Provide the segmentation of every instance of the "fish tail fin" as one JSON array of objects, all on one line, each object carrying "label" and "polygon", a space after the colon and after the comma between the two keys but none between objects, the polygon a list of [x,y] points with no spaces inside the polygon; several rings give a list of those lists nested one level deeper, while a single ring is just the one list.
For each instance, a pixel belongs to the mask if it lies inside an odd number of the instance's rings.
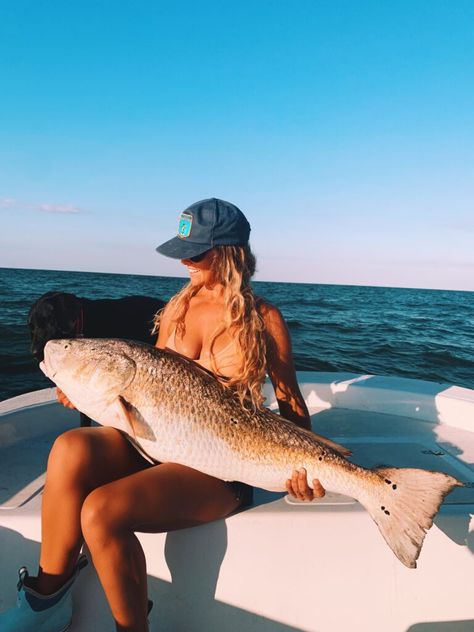
[{"label": "fish tail fin", "polygon": [[361,499],[361,503],[365,506],[389,546],[400,561],[409,568],[416,568],[416,564],[427,530],[433,525],[433,519],[445,497],[455,486],[463,486],[458,480],[444,473],[411,468],[379,468],[372,471],[380,477],[380,485],[375,486],[376,492]]}]

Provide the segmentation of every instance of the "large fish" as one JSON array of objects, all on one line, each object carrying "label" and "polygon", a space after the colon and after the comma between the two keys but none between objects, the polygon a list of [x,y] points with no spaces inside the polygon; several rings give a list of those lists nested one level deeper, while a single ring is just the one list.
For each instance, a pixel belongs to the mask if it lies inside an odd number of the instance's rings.
[{"label": "large fish", "polygon": [[297,426],[269,410],[251,412],[242,407],[232,392],[193,362],[176,354],[142,344],[112,339],[51,340],[45,347],[45,360],[40,366],[46,375],[55,382],[79,410],[103,425],[115,427],[129,434],[145,453],[157,461],[180,463],[224,480],[237,480],[272,491],[284,491],[286,481],[295,469],[305,467],[309,482],[318,477],[325,489],[354,497],[367,509],[389,546],[403,564],[414,569],[426,533],[445,496],[460,482],[447,474],[416,469],[384,467],[368,470],[346,460],[347,450],[329,440]]}]

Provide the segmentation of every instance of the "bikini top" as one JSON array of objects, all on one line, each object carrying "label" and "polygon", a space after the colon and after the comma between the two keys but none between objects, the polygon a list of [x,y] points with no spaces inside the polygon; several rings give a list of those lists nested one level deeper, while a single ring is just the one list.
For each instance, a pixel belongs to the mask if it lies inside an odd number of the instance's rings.
[{"label": "bikini top", "polygon": [[[210,351],[202,352],[199,358],[194,360],[194,361],[213,373],[213,364],[216,366],[220,374],[225,375],[227,374],[229,369],[235,367],[236,363],[237,349],[234,340],[231,340],[227,345],[218,351],[212,353],[213,358],[212,359]],[[180,354],[176,347],[176,339],[175,341],[176,329],[169,336],[166,342],[166,348],[167,348]],[[214,363],[212,361],[214,358]]]}]

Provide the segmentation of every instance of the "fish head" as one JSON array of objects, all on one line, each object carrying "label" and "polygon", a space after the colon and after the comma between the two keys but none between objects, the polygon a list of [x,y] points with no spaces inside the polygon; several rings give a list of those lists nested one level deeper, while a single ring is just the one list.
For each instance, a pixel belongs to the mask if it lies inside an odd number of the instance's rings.
[{"label": "fish head", "polygon": [[41,370],[62,390],[77,409],[100,422],[104,411],[117,401],[122,393],[133,380],[136,372],[136,365],[133,359],[127,355],[126,348],[120,345],[120,341],[101,339],[59,339],[48,341],[44,349],[44,361],[40,363]]}]

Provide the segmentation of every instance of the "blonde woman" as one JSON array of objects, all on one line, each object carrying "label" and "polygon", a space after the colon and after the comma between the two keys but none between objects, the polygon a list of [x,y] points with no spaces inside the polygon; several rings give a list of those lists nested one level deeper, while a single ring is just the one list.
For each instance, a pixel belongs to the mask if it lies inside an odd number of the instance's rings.
[{"label": "blonde woman", "polygon": [[[147,590],[145,558],[135,532],[161,532],[194,526],[225,517],[251,501],[251,488],[239,482],[228,483],[179,464],[150,462],[121,432],[109,427],[72,429],[57,439],[50,453],[42,509],[42,541],[38,577],[29,577],[24,568],[19,582],[19,608],[0,619],[0,628],[6,632],[24,632],[41,627],[42,632],[58,632],[66,628],[71,618],[70,588],[83,562],[77,560],[82,544],[86,541],[115,619],[117,630],[139,632],[147,631]],[[301,427],[310,428],[308,412],[297,384],[288,330],[278,309],[255,296],[249,283],[255,269],[255,260],[248,243],[250,227],[243,213],[233,204],[213,198],[194,203],[181,214],[177,235],[157,248],[158,252],[180,260],[189,273],[190,281],[157,316],[155,326],[159,333],[156,345],[184,355],[206,368],[236,393],[243,405],[257,408],[263,405],[261,387],[267,371],[274,386],[281,414]],[[287,483],[289,493],[305,501],[325,494],[317,479],[308,488],[305,470],[294,473]],[[58,397],[65,406],[72,406],[63,393]]]}]

